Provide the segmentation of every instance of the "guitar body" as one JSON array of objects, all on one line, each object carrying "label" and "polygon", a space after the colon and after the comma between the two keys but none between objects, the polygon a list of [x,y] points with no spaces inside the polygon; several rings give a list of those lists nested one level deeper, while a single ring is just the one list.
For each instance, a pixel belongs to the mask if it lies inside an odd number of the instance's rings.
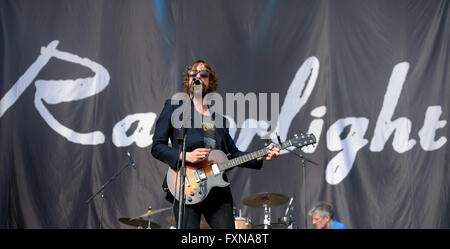
[{"label": "guitar body", "polygon": [[[219,150],[212,150],[204,161],[194,164],[186,163],[186,174],[184,195],[186,199],[186,204],[195,204],[199,203],[205,199],[212,188],[217,187],[225,187],[230,184],[223,179],[223,172],[234,167],[267,154],[269,149],[267,147],[251,153],[229,160],[226,156],[225,153]],[[301,134],[300,135],[295,134],[294,137],[286,141],[280,145],[274,145],[281,150],[290,146],[294,146],[298,148],[316,143],[316,140],[313,134]],[[167,175],[167,182],[169,190],[176,199],[179,200],[179,191],[180,181],[178,172],[169,167]]]},{"label": "guitar body", "polygon": [[[225,153],[219,150],[212,150],[204,161],[194,164],[186,163],[186,169],[185,188],[184,192],[186,197],[186,204],[195,204],[199,203],[205,199],[210,191],[214,187],[225,187],[230,184],[223,179],[223,172],[213,173],[212,165],[216,163],[220,163],[228,161]],[[176,199],[179,200],[179,196],[178,194],[180,185],[180,181],[178,172],[169,167],[167,174],[167,182],[169,190]]]}]

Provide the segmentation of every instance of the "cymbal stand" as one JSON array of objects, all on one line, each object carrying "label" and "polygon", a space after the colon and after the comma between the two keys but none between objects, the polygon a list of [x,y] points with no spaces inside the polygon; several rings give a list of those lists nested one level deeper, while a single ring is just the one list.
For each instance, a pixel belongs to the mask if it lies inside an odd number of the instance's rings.
[{"label": "cymbal stand", "polygon": [[[149,215],[148,218],[148,222],[147,229],[151,229],[151,215]],[[151,211],[152,209],[151,205],[150,207],[149,205],[148,211]]]},{"label": "cymbal stand", "polygon": [[133,167],[134,166],[133,162],[130,161],[121,168],[109,179],[101,186],[97,192],[87,199],[85,203],[88,204],[93,198],[99,194],[101,194],[101,210],[99,222],[99,229],[102,229],[103,227],[103,209],[105,196],[104,193],[106,186],[119,176],[124,170],[125,169],[129,167]]},{"label": "cymbal stand", "polygon": [[267,202],[265,202],[263,203],[264,213],[264,229],[268,229],[271,223],[271,207],[268,206]]}]

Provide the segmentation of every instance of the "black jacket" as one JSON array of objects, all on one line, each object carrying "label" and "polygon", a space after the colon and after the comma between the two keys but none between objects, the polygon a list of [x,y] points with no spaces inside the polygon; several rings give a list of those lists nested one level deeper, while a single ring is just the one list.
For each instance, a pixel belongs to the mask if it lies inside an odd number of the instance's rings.
[{"label": "black jacket", "polygon": [[[168,165],[176,170],[180,152],[179,145],[177,140],[180,130],[172,126],[171,121],[171,117],[174,111],[182,105],[172,105],[170,100],[166,100],[164,107],[156,123],[155,132],[153,138],[153,142],[151,152],[154,157]],[[229,134],[228,128],[216,128],[215,130],[216,136],[216,145],[217,149],[224,151],[226,154],[229,153],[229,159],[235,158],[247,154],[247,153],[238,150],[234,142]],[[204,148],[204,140],[202,128],[186,128],[187,136],[186,147],[188,153],[198,148]],[[260,169],[262,166],[262,161],[258,161],[255,159],[238,166],[247,168]],[[191,108],[191,114],[197,113],[196,112],[192,103]],[[191,118],[191,127],[194,127],[194,118]],[[166,182],[164,179],[163,190],[167,188]],[[223,118],[224,123],[225,125],[226,120],[223,116],[219,118]],[[171,142],[171,147],[169,144],[169,138]]]}]

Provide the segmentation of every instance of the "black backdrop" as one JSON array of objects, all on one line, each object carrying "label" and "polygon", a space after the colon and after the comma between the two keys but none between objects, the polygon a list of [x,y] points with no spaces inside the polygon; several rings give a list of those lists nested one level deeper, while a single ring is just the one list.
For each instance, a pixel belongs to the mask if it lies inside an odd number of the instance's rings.
[{"label": "black backdrop", "polygon": [[[121,217],[134,217],[146,212],[148,205],[155,209],[171,206],[165,201],[161,185],[167,166],[154,159],[149,152],[155,120],[162,108],[164,101],[180,90],[184,68],[196,59],[204,59],[216,69],[219,80],[219,93],[279,93],[280,111],[278,132],[284,140],[297,132],[312,132],[319,138],[316,147],[307,149],[304,154],[319,165],[307,164],[305,183],[299,158],[286,153],[276,161],[266,163],[261,171],[237,168],[229,173],[235,205],[256,224],[262,223],[263,210],[243,206],[242,199],[257,192],[275,192],[295,197],[294,212],[298,227],[303,228],[304,210],[319,200],[328,201],[335,206],[338,218],[350,228],[450,228],[448,118],[450,90],[449,53],[450,22],[448,1],[349,1],[275,1],[161,1],[28,1],[0,1],[0,80],[0,226],[4,228],[98,228],[102,207],[99,195],[89,204],[84,203],[105,181],[127,162],[126,151],[132,152],[137,170],[128,168],[106,188],[103,206],[103,228],[130,228],[117,221]],[[252,129],[232,129],[234,139],[242,150],[256,150],[263,146],[262,132],[252,136]],[[166,213],[154,216],[156,222],[167,228]],[[272,209],[274,219],[280,217],[285,209],[285,205]],[[303,200],[305,184],[307,188],[306,205]],[[308,219],[308,228],[314,227]]]}]

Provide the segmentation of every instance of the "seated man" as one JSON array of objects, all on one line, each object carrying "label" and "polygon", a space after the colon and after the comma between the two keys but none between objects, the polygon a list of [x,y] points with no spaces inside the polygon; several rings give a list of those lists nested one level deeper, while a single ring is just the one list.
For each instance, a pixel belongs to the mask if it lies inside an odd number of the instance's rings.
[{"label": "seated man", "polygon": [[334,212],[333,207],[329,204],[325,202],[319,202],[310,210],[308,214],[312,217],[313,221],[313,224],[317,226],[315,227],[318,229],[346,229],[345,225],[337,221],[334,216]]}]

